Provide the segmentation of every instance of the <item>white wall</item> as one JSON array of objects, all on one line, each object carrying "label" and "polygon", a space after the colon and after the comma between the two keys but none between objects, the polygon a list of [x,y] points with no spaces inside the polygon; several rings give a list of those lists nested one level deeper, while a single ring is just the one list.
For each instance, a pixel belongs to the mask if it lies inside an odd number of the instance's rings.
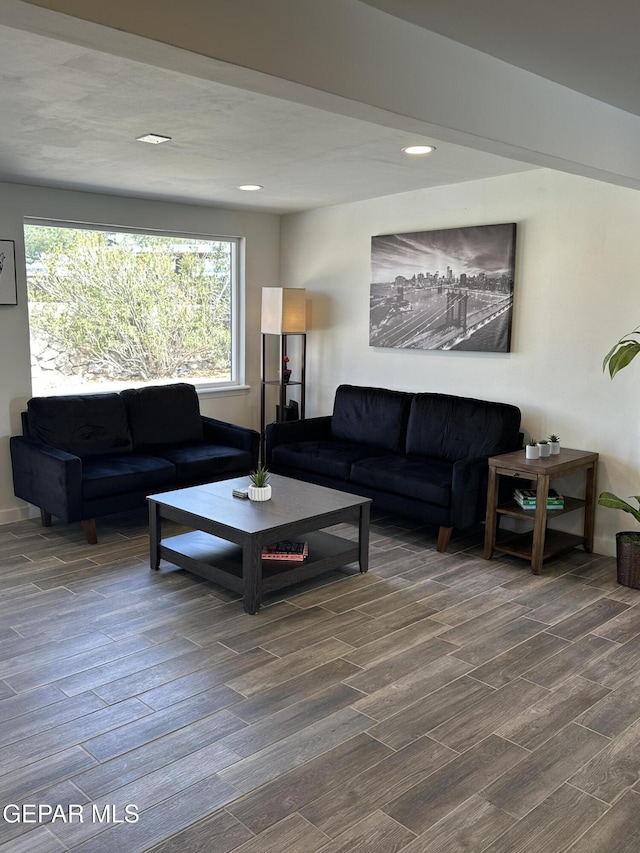
[{"label": "white wall", "polygon": [[246,293],[244,325],[246,332],[247,371],[245,379],[251,390],[240,394],[211,397],[202,400],[201,407],[204,414],[255,428],[259,428],[259,386],[260,296],[262,286],[279,286],[279,217],[272,215],[73,192],[11,184],[0,184],[0,239],[16,240],[18,287],[18,307],[0,306],[0,524],[26,516],[29,507],[13,495],[9,449],[9,435],[21,433],[20,413],[31,394],[30,358],[23,233],[23,220],[26,216],[58,219],[70,221],[245,238]]},{"label": "white wall", "polygon": [[[640,231],[640,192],[547,170],[538,171],[393,196],[283,217],[282,228],[282,285],[307,287],[312,304],[312,329],[308,336],[308,415],[330,413],[335,387],[342,382],[458,394],[515,403],[522,409],[524,430],[538,438],[557,431],[565,445],[601,453],[598,487],[624,496],[640,492],[638,363],[612,381],[601,372],[602,358],[618,338],[640,323]],[[515,221],[518,227],[514,319],[511,354],[422,352],[375,348],[368,346],[371,235]],[[596,517],[596,552],[614,553],[613,533],[634,526],[629,515],[599,508]],[[579,519],[567,515],[555,524],[576,531]],[[562,488],[582,486],[579,474]]]}]

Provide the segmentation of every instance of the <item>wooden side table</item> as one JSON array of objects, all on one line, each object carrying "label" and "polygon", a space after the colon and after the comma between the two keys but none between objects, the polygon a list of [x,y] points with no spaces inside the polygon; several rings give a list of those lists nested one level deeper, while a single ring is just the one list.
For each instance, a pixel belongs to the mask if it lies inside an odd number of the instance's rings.
[{"label": "wooden side table", "polygon": [[[544,559],[582,544],[587,552],[592,552],[596,498],[596,478],[598,453],[566,448],[561,448],[560,454],[535,460],[526,459],[525,449],[489,458],[489,478],[484,553],[485,559],[491,559],[495,550],[530,560],[533,573],[539,575]],[[582,470],[586,471],[585,495],[584,499],[565,497],[565,507],[560,510],[547,511],[547,499],[550,480]],[[523,479],[523,488],[536,488],[537,500],[535,512],[525,511],[513,499],[503,503],[498,503],[500,475]],[[583,508],[584,514],[583,537],[547,528],[548,516],[554,517]],[[524,534],[517,534],[496,544],[496,530],[501,514],[533,522],[533,530]]]}]

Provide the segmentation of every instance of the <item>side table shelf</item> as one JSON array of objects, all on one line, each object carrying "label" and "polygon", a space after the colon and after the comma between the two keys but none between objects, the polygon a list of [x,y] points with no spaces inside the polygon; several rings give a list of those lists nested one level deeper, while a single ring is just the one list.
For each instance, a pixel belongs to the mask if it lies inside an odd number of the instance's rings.
[{"label": "side table shelf", "polygon": [[[593,546],[594,524],[596,497],[596,474],[598,453],[562,448],[559,455],[535,460],[528,460],[524,450],[500,455],[489,459],[489,479],[485,533],[484,558],[491,559],[495,550],[529,560],[534,574],[539,574],[544,560],[554,555],[581,545],[590,552]],[[565,497],[565,506],[559,510],[547,510],[547,498],[550,481],[577,471],[586,471],[585,498]],[[538,504],[534,512],[523,510],[514,500],[498,504],[500,475],[530,481],[537,492]],[[582,537],[547,528],[547,520],[581,509],[584,513],[584,524]],[[502,515],[526,520],[533,523],[533,530],[523,534],[515,534],[496,543],[496,535],[499,519]]]}]

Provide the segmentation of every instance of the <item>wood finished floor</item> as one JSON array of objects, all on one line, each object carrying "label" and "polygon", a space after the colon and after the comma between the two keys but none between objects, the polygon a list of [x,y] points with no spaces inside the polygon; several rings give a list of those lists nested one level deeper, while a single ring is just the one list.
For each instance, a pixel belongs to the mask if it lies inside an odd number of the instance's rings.
[{"label": "wood finished floor", "polygon": [[[79,526],[41,528],[36,520],[0,527],[0,803],[83,804],[84,823],[11,824],[0,819],[0,853],[143,853],[397,853],[638,853],[640,839],[640,592],[616,585],[614,560],[578,552],[549,563],[537,578],[517,559],[481,559],[480,534],[453,541],[449,554],[436,553],[434,533],[384,516],[373,521],[370,572],[363,576],[351,568],[268,598],[258,616],[246,615],[235,595],[165,564],[159,573],[149,572],[145,517],[138,515],[99,523],[100,545],[86,546]],[[139,806],[139,822],[108,825],[90,822],[91,805]]]}]

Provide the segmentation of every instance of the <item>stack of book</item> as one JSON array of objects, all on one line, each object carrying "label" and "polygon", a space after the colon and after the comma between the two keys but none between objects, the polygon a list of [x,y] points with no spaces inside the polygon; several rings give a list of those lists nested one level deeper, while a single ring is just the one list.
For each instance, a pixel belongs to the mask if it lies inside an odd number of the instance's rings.
[{"label": "stack of book", "polygon": [[274,544],[264,546],[262,553],[262,560],[280,560],[302,562],[308,555],[308,544],[303,541],[281,541]]},{"label": "stack of book", "polygon": [[[532,489],[516,489],[514,493],[514,499],[524,510],[535,510],[537,505],[536,491]],[[547,504],[547,510],[555,510],[564,508],[564,497],[558,493],[555,489],[550,488],[548,493]]]}]

